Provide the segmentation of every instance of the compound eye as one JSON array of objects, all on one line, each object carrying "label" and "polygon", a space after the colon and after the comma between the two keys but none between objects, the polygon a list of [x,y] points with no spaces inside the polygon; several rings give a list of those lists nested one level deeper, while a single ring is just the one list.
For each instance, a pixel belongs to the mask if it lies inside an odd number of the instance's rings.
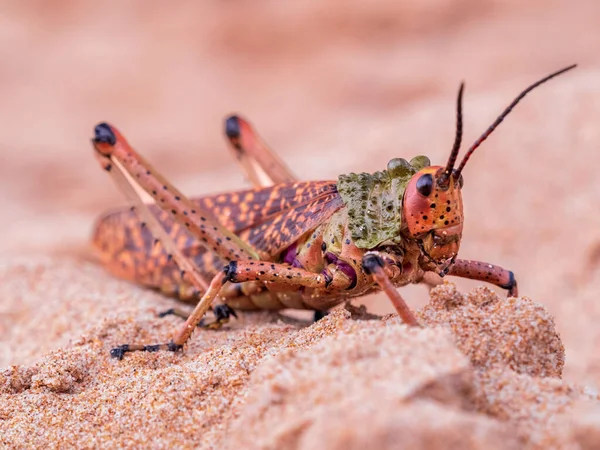
[{"label": "compound eye", "polygon": [[431,194],[433,187],[433,178],[431,174],[424,174],[417,180],[416,184],[416,188],[419,193],[423,196],[427,197]]}]

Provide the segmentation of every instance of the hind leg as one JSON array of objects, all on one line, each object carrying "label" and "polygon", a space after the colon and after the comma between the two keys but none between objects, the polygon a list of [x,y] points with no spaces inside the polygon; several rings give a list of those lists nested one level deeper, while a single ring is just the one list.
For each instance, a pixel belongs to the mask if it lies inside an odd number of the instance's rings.
[{"label": "hind leg", "polygon": [[297,181],[297,179],[288,168],[254,131],[251,125],[243,119],[235,115],[227,118],[225,122],[225,133],[230,143],[232,152],[236,160],[243,168],[254,187],[266,187],[275,184],[285,183]]}]

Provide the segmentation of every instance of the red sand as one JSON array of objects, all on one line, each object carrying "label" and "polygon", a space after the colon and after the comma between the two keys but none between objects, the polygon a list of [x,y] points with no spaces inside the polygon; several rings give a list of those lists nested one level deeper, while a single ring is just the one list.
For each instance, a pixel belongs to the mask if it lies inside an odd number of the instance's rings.
[{"label": "red sand", "polygon": [[[38,361],[8,368],[0,374],[0,427],[2,443],[8,447],[141,448],[361,448],[369,442],[377,448],[397,448],[401,441],[409,448],[544,448],[569,445],[598,435],[581,430],[597,429],[592,419],[600,406],[596,394],[561,380],[564,358],[564,346],[546,309],[526,298],[505,300],[484,287],[464,296],[450,283],[433,289],[431,302],[418,314],[426,328],[406,328],[396,316],[364,321],[343,309],[312,325],[271,313],[246,313],[221,331],[198,330],[184,353],[130,354],[122,362],[109,358],[109,348],[119,342],[164,340],[178,318],[156,319],[156,312],[176,303],[112,278],[93,266],[47,260],[20,265],[18,278],[14,269],[0,274],[2,294],[15,296],[27,290],[31,301],[38,302],[42,295],[53,308],[47,310],[49,324],[67,318],[74,329],[66,334],[82,336],[63,343],[48,327],[13,327],[16,335],[28,336],[29,342],[53,341],[63,347],[37,360],[34,349],[20,344],[17,358]],[[75,330],[77,311],[93,309],[103,307],[93,324]],[[587,413],[575,416],[572,411],[587,408]],[[64,273],[74,276],[67,284]]]}]

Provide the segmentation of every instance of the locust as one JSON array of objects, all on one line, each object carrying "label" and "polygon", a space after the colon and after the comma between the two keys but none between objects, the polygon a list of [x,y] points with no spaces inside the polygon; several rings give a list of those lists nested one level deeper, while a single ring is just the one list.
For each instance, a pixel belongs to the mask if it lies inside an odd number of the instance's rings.
[{"label": "locust", "polygon": [[[189,316],[178,310],[166,311],[183,316],[186,321],[161,343],[128,343],[111,348],[110,355],[121,360],[127,352],[181,351],[198,327],[217,328],[236,315],[235,310],[309,309],[321,314],[350,299],[382,290],[389,298],[402,321],[410,326],[421,326],[397,289],[410,283],[426,283],[426,274],[448,275],[487,282],[506,290],[508,296],[518,296],[517,282],[513,272],[497,265],[458,258],[464,220],[462,197],[463,171],[470,157],[523,98],[537,86],[576,67],[572,65],[544,77],[521,92],[466,152],[456,168],[463,133],[462,104],[464,83],[460,84],[456,105],[456,130],[454,143],[445,166],[432,165],[426,156],[390,159],[385,170],[373,173],[343,174],[334,181],[299,181],[246,120],[236,114],[225,119],[225,132],[231,151],[252,184],[252,188],[189,199],[133,149],[117,128],[105,122],[96,125],[92,142],[95,156],[130,201],[132,207],[106,212],[95,224],[92,242],[104,266],[114,275],[196,304]],[[150,195],[154,202],[143,202],[139,189]],[[206,323],[204,316],[211,309],[215,319]]]}]

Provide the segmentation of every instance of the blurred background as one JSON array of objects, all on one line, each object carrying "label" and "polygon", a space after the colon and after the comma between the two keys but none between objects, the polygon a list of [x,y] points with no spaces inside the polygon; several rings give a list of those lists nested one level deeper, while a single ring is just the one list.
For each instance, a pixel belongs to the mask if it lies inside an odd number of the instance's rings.
[{"label": "blurred background", "polygon": [[[249,186],[229,154],[222,133],[222,119],[232,111],[244,115],[301,179],[335,179],[339,173],[382,170],[390,158],[427,154],[435,164],[444,164],[454,139],[455,97],[460,81],[467,82],[464,106],[465,146],[475,140],[517,93],[532,82],[564,66],[578,62],[579,68],[546,84],[530,95],[473,157],[464,173],[465,226],[460,257],[502,265],[516,272],[521,294],[540,302],[554,314],[567,349],[567,377],[600,385],[600,358],[595,351],[600,343],[600,271],[595,270],[600,258],[600,7],[598,0],[493,1],[469,0],[388,1],[322,0],[288,1],[107,1],[96,3],[39,0],[24,2],[0,1],[0,218],[0,248],[5,266],[16,256],[35,254],[88,259],[88,241],[94,219],[107,208],[125,204],[123,198],[96,163],[89,143],[95,123],[106,120],[116,125],[136,148],[190,197]],[[418,285],[401,291],[414,307],[426,302],[427,290]],[[368,302],[375,312],[392,311],[387,302],[377,296]],[[460,288],[469,289],[478,283],[459,280]],[[4,313],[12,307],[8,299],[1,299]]]}]

